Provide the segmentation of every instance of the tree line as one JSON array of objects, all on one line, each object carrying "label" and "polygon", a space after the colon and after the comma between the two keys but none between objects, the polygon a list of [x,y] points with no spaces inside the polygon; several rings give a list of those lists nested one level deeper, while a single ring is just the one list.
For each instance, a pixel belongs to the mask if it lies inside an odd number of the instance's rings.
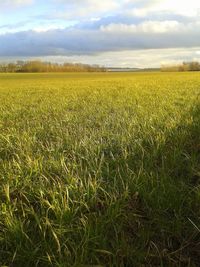
[{"label": "tree line", "polygon": [[168,65],[169,66],[165,65],[161,66],[161,71],[169,71],[173,72],[178,71],[176,72],[192,71],[200,71],[200,63],[196,61],[191,61],[193,62],[183,62],[182,64],[176,65],[170,65],[172,66]]},{"label": "tree line", "polygon": [[106,71],[106,69],[97,65],[92,65],[77,63],[67,63],[61,64],[48,62],[36,61],[18,61],[15,63],[4,63],[0,64],[0,72],[7,73],[27,73],[48,72],[99,72]]}]

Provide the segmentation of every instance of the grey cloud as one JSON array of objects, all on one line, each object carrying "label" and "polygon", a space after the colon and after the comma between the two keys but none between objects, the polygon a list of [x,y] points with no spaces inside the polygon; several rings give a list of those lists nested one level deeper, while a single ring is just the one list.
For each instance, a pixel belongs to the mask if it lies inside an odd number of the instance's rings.
[{"label": "grey cloud", "polygon": [[8,24],[0,25],[0,29],[16,29],[21,27],[25,25],[26,24],[30,23],[32,21],[30,20],[26,20],[24,21],[20,21],[22,22]]},{"label": "grey cloud", "polygon": [[118,31],[112,31],[92,30],[67,29],[63,30],[51,30],[44,32],[38,32],[30,31],[8,34],[0,35],[0,56],[39,56],[62,55],[84,55],[95,54],[110,51],[135,50],[142,49],[175,48],[186,47],[190,48],[200,45],[199,36],[200,34],[200,30],[197,29],[193,31],[185,31],[160,33],[144,32]]}]

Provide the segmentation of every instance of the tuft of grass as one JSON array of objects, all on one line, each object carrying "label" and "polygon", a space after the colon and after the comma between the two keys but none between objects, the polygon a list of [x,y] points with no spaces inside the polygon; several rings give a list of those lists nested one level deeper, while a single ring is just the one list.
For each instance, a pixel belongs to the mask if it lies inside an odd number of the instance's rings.
[{"label": "tuft of grass", "polygon": [[120,266],[185,266],[192,267],[199,266],[200,248],[200,214],[199,210],[200,196],[200,111],[199,87],[200,78],[198,73],[138,73],[96,74],[0,74],[0,252],[0,266],[30,267],[34,266],[59,267]]}]

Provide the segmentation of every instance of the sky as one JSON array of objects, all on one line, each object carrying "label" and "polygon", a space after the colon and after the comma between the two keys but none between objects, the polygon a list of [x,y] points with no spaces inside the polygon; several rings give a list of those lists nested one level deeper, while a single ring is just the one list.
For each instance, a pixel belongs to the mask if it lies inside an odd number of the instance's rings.
[{"label": "sky", "polygon": [[134,67],[143,68],[158,67],[162,65],[173,64],[179,63],[185,61],[200,61],[200,0],[0,0],[0,62],[9,62],[19,60],[32,60],[39,59],[45,61],[57,62],[61,63],[66,62],[78,62],[92,64],[97,64],[108,67]]}]

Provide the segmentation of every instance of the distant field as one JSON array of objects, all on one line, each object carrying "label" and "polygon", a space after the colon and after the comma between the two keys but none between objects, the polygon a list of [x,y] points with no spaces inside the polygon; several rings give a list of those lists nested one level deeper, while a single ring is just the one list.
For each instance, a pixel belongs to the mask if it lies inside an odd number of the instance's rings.
[{"label": "distant field", "polygon": [[198,267],[200,259],[200,73],[85,73],[83,74],[0,74],[0,224],[0,266],[19,267],[69,267],[109,266],[122,267],[178,266]]}]

